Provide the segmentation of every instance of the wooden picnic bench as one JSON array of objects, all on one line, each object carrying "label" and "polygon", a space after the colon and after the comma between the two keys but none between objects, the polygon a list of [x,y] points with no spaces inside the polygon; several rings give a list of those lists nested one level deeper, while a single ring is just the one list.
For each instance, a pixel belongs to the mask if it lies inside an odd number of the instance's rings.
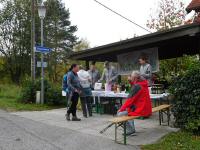
[{"label": "wooden picnic bench", "polygon": [[[117,131],[118,127],[122,127],[123,129],[124,135],[123,133],[124,137],[124,145],[126,145],[126,137],[127,139],[126,130],[126,125],[127,121],[136,119],[140,117],[141,116],[123,116],[119,117],[116,117],[108,121],[112,123],[111,124],[101,131],[99,132],[102,133],[104,132],[113,125],[115,125],[115,142],[118,143],[120,143],[117,140]],[[168,125],[169,127],[170,115],[170,109],[171,105],[163,104],[165,105],[162,105],[152,108],[152,113],[159,112],[159,124],[161,125],[163,121],[163,114],[166,114],[167,115],[167,119]]]}]

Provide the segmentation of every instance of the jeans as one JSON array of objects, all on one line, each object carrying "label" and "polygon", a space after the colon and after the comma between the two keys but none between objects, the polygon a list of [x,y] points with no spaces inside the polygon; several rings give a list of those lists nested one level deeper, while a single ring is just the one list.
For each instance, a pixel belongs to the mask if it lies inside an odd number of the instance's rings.
[{"label": "jeans", "polygon": [[[134,120],[131,120],[127,122],[126,125],[126,130],[127,128],[126,132],[129,133],[134,133],[135,131]],[[128,116],[128,112],[126,111],[122,111],[124,112],[118,112],[117,116]]]},{"label": "jeans", "polygon": [[72,114],[75,118],[76,114],[77,107],[79,96],[79,94],[75,92],[74,92],[71,98],[71,104],[68,110],[67,109],[67,114],[71,114],[72,112]]},{"label": "jeans", "polygon": [[92,116],[92,97],[88,96],[84,97],[82,97],[80,98],[81,102],[82,112],[83,110],[83,116],[86,116],[87,118],[87,111],[89,114],[89,116]]}]

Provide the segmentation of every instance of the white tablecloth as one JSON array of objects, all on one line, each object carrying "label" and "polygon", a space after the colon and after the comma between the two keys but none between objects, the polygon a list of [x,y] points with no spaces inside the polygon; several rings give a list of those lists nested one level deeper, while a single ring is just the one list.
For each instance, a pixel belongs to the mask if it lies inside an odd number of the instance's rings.
[{"label": "white tablecloth", "polygon": [[[128,96],[128,94],[126,93],[115,93],[111,91],[110,92],[102,91],[92,91],[92,95],[96,97],[114,97],[118,98],[116,97],[121,98],[127,98]],[[161,94],[150,94],[151,99],[159,99],[169,96],[169,93],[165,93]]]}]

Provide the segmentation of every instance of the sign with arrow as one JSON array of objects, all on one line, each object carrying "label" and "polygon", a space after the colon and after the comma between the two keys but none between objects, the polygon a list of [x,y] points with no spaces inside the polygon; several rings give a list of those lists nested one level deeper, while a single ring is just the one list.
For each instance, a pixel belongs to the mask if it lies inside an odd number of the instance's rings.
[{"label": "sign with arrow", "polygon": [[35,46],[35,52],[46,53],[47,53],[51,52],[51,48],[49,48],[41,46]]}]

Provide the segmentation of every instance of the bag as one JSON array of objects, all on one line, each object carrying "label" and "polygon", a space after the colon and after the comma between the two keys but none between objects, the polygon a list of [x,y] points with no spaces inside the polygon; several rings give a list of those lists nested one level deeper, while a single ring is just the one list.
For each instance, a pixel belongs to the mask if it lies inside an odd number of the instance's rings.
[{"label": "bag", "polygon": [[67,75],[66,73],[63,77],[62,86],[62,90],[65,91],[66,91],[68,87],[67,82]]}]

